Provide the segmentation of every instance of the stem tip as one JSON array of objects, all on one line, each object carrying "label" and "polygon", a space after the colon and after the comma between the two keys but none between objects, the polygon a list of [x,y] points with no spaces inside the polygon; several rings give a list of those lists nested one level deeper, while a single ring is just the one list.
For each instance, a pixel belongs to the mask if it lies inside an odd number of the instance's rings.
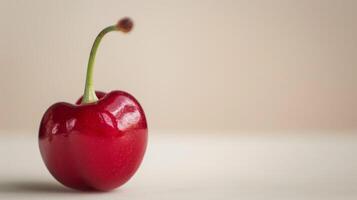
[{"label": "stem tip", "polygon": [[116,25],[118,30],[123,31],[121,32],[127,33],[131,31],[134,25],[133,21],[130,18],[126,17],[124,18],[121,19],[121,21],[120,19]]}]

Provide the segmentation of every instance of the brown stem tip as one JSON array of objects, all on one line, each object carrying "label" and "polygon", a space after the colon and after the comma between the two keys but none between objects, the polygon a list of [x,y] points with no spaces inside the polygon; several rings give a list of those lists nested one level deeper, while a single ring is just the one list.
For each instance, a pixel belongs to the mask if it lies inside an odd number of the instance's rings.
[{"label": "brown stem tip", "polygon": [[127,33],[131,31],[134,25],[133,21],[130,18],[126,17],[124,18],[119,21],[118,22],[116,25],[118,29],[119,30],[125,33]]}]

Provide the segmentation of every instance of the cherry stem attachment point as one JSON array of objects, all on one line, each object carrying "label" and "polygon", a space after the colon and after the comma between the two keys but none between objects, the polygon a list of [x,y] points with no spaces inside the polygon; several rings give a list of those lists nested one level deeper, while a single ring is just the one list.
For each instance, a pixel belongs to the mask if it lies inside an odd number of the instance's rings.
[{"label": "cherry stem attachment point", "polygon": [[90,53],[87,69],[85,88],[84,93],[81,104],[83,104],[92,103],[98,101],[98,97],[96,96],[95,91],[93,85],[93,71],[95,60],[97,50],[102,39],[107,33],[114,31],[120,31],[124,33],[126,33],[130,32],[133,27],[133,23],[131,19],[129,18],[123,18],[115,25],[110,26],[104,29],[99,33],[94,42]]}]

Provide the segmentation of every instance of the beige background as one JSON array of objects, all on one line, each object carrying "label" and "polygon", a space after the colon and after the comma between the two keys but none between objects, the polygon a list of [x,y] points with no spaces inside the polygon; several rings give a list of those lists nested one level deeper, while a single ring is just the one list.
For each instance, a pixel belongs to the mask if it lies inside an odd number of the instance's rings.
[{"label": "beige background", "polygon": [[142,1],[124,0],[102,1],[56,1],[52,0],[20,1],[0,0],[0,92],[0,129],[37,129],[42,113],[53,103],[59,101],[74,101],[82,94],[87,61],[92,42],[99,31],[123,16],[131,16],[136,22],[135,30],[130,35],[110,34],[103,41],[98,54],[95,72],[95,87],[101,90],[121,89],[132,93],[141,103],[147,114],[150,127],[154,129],[232,129],[247,130],[306,129],[357,129],[357,1],[327,1],[323,0],[283,1],[235,1],[231,0],[201,1],[188,0],[174,1],[161,0]]}]

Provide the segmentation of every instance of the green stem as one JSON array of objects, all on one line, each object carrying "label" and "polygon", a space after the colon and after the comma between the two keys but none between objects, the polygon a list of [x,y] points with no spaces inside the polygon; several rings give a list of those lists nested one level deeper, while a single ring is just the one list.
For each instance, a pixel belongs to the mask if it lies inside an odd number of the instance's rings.
[{"label": "green stem", "polygon": [[87,68],[87,73],[86,77],[85,88],[83,98],[81,103],[84,104],[89,103],[96,102],[98,99],[95,93],[95,91],[93,85],[93,68],[95,61],[96,53],[99,45],[103,37],[109,32],[114,31],[118,31],[119,29],[114,25],[106,28],[101,31],[96,38],[94,42],[91,50]]}]

